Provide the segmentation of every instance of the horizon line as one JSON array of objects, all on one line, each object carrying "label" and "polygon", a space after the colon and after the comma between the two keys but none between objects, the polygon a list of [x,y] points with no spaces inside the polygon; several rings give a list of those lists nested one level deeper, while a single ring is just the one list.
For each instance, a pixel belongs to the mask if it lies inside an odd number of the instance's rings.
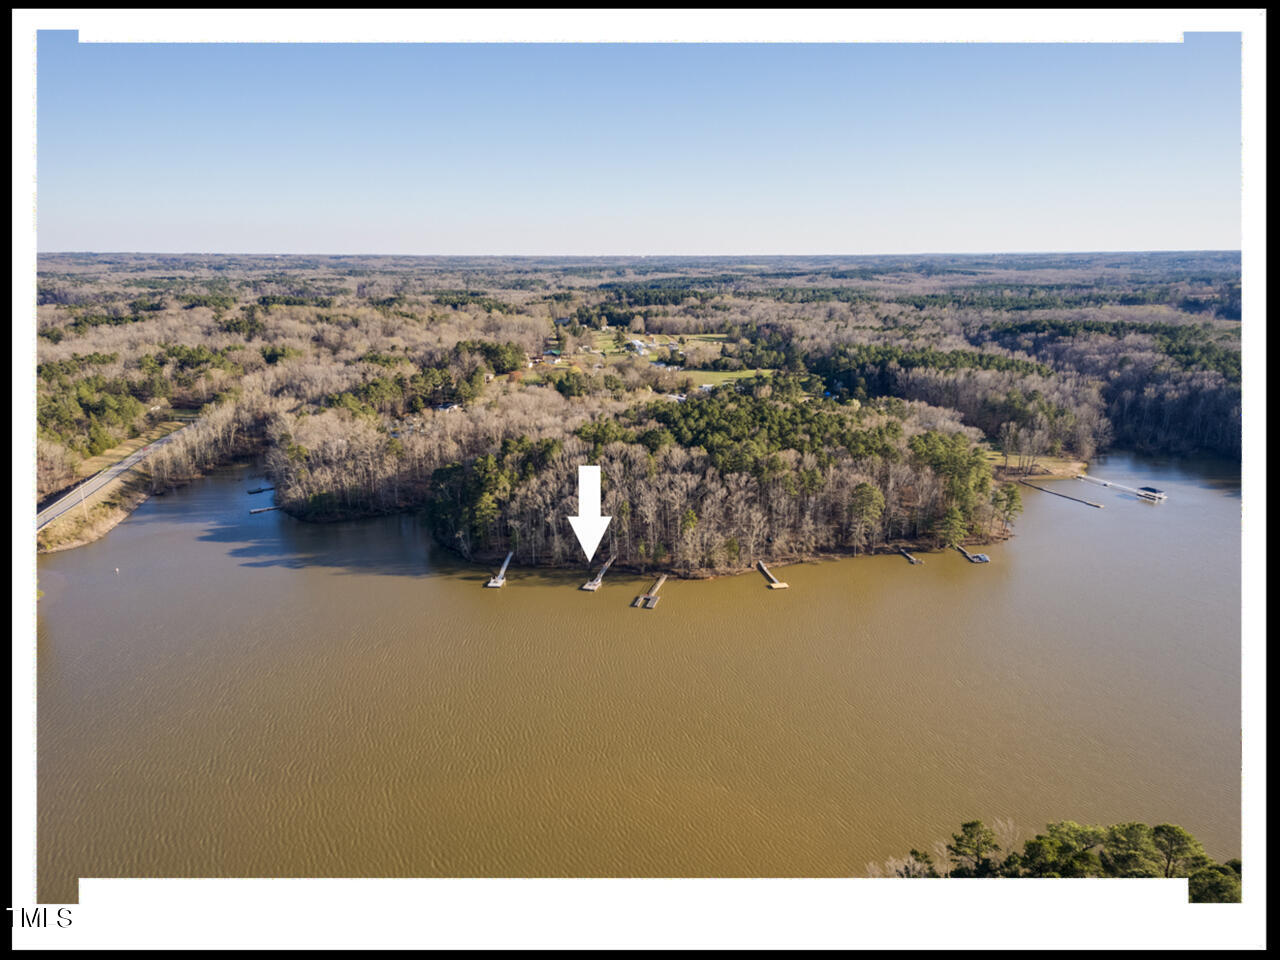
[{"label": "horizon line", "polygon": [[354,257],[487,258],[612,258],[617,259],[664,258],[837,257],[883,257],[1006,256],[1070,255],[1177,253],[1241,253],[1243,248],[1178,248],[1080,250],[1076,249],[999,251],[947,251],[856,253],[827,252],[783,253],[754,252],[750,253],[413,253],[307,252],[205,251],[89,250],[60,250],[36,251],[36,256],[107,255],[161,256]]}]

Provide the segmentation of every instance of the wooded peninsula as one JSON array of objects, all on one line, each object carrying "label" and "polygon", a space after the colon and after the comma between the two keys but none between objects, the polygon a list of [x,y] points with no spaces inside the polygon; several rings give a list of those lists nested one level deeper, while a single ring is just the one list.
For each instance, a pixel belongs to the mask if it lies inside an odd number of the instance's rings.
[{"label": "wooded peninsula", "polygon": [[1239,458],[1241,442],[1240,257],[1237,252],[901,257],[551,258],[41,254],[38,274],[37,487],[42,502],[73,485],[77,465],[187,408],[200,418],[148,460],[148,492],[161,492],[231,458],[262,451],[278,505],[300,520],[323,521],[406,511],[423,511],[440,543],[483,561],[513,550],[518,564],[582,564],[582,553],[566,519],[577,512],[576,466],[601,465],[603,513],[614,517],[599,552],[624,566],[694,575],[747,569],[752,563],[874,550],[896,541],[950,545],[1006,535],[1022,506],[1014,479],[1048,457],[1085,462],[1107,448]]}]

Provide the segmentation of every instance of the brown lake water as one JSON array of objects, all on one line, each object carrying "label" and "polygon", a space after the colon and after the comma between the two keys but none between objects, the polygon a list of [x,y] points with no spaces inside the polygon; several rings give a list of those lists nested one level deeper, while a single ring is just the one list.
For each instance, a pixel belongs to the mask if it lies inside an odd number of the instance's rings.
[{"label": "brown lake water", "polygon": [[276,512],[249,516],[252,468],[234,466],[144,506],[99,542],[38,560],[38,883],[41,902],[74,902],[78,877],[773,876],[864,876],[868,865],[945,838],[964,820],[1010,818],[1028,837],[1050,820],[1179,822],[1218,859],[1240,855],[1240,485],[1237,465],[1111,456],[1093,465],[1094,475],[1169,491],[1161,505],[1071,479],[1046,484],[1106,505],[1100,510],[1023,488],[1026,509],[1012,541],[984,548],[993,562],[971,565],[956,552],[923,554],[923,567],[889,555],[775,568],[790,590],[768,590],[760,574],[697,582],[668,580],[654,611],[629,607],[652,579],[611,572],[598,594],[579,591],[583,573],[510,571],[505,589],[482,589],[488,574],[435,547],[412,516],[310,526]]}]

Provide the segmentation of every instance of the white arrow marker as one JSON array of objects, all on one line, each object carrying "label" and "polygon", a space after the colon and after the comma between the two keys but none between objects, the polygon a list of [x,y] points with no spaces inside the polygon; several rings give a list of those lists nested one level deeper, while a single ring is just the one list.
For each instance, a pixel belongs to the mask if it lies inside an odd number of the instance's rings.
[{"label": "white arrow marker", "polygon": [[611,516],[600,516],[600,466],[579,465],[578,470],[579,494],[579,515],[568,519],[590,563],[611,520]]}]

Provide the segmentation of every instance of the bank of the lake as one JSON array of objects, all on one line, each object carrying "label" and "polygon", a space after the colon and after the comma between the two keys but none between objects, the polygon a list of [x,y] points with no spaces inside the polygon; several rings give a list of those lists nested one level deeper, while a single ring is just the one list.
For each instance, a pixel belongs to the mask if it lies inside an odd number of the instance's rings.
[{"label": "bank of the lake", "polygon": [[[83,516],[78,511],[63,515],[37,534],[37,554],[47,554],[80,547],[100,539],[132,513],[151,495],[162,495],[204,475],[201,469],[184,476],[170,477],[161,489],[141,464],[94,495]],[[864,555],[898,554],[903,547],[916,553],[938,548],[937,538],[927,537],[869,544],[863,548],[827,549],[802,552],[769,550],[760,560],[776,565],[833,560]],[[1086,462],[1058,457],[1040,457],[1025,471],[1004,464],[1000,454],[990,450],[985,453],[997,483],[1021,480],[1072,477],[1088,468]],[[276,507],[298,521],[323,525],[412,513],[423,509],[402,504],[378,510],[344,508],[325,513],[286,502]],[[755,570],[756,558],[737,566],[669,568],[659,561],[649,563],[617,562],[614,569],[644,575],[656,570],[687,579],[711,579],[718,576],[737,575]],[[261,435],[243,443],[222,462],[221,466],[248,465],[261,457],[263,447]],[[497,564],[505,555],[505,549],[465,552],[437,537],[437,546],[455,552],[463,561],[476,564]],[[962,542],[967,545],[986,544],[1009,538],[1011,531],[993,522],[985,529],[975,530]],[[134,442],[104,455],[104,463],[119,452],[135,452]],[[576,563],[543,563],[550,568],[575,569]]]},{"label": "bank of the lake", "polygon": [[1132,486],[1159,485],[1170,500],[1152,505],[1107,488],[1089,490],[1104,511],[1026,489],[1018,537],[986,548],[993,562],[974,566],[953,551],[925,554],[926,566],[910,566],[899,554],[787,566],[788,591],[769,591],[759,576],[668,582],[655,611],[629,607],[652,579],[611,570],[598,594],[580,591],[583,570],[511,570],[503,590],[484,590],[487,572],[441,550],[412,515],[324,525],[301,523],[278,512],[250,516],[246,467],[226,468],[144,505],[98,543],[39,559],[39,882],[42,901],[74,900],[76,876],[843,876],[949,834],[962,820],[1008,818],[1032,832],[1050,820],[1179,822],[1219,860],[1240,854],[1239,472],[1233,465],[1109,457],[1091,464],[1091,473]]}]

